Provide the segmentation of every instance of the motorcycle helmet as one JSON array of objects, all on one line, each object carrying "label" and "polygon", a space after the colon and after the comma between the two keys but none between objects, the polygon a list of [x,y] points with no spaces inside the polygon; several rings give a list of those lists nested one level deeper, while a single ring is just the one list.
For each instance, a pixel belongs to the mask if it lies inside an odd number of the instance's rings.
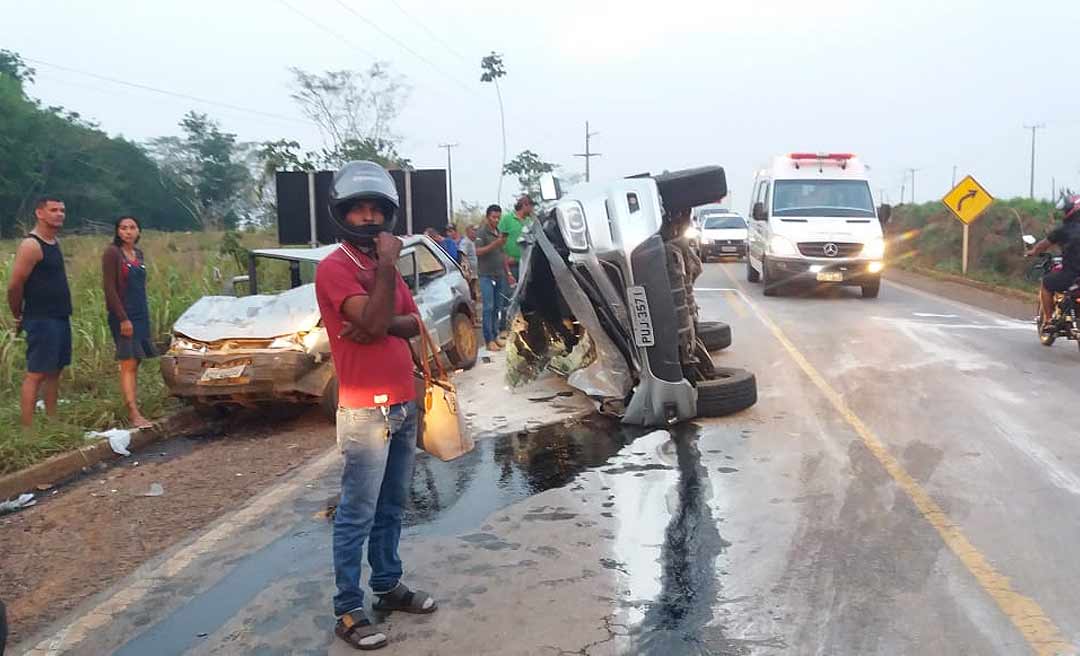
[{"label": "motorcycle helmet", "polygon": [[1062,192],[1056,207],[1058,211],[1062,212],[1063,221],[1068,221],[1080,218],[1080,194],[1076,194],[1067,189]]},{"label": "motorcycle helmet", "polygon": [[[393,179],[383,167],[371,161],[352,161],[345,164],[334,176],[329,193],[329,206],[331,217],[339,233],[345,240],[361,243],[372,243],[379,232],[393,232],[396,222],[396,212],[399,205],[397,189]],[[358,226],[347,223],[346,216],[354,203],[360,200],[375,200],[383,210],[384,220],[383,224]]]}]

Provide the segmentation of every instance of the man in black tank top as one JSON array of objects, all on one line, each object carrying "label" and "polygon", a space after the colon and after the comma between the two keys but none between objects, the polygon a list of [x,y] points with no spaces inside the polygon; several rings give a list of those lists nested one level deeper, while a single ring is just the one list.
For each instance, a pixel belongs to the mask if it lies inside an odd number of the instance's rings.
[{"label": "man in black tank top", "polygon": [[57,238],[65,220],[65,207],[63,202],[53,197],[41,197],[35,207],[36,226],[17,248],[8,289],[8,303],[16,322],[16,330],[25,329],[27,345],[27,371],[21,390],[21,418],[23,426],[30,427],[39,393],[43,396],[47,415],[55,417],[60,373],[71,361],[71,334],[70,319],[72,304],[63,258]]}]

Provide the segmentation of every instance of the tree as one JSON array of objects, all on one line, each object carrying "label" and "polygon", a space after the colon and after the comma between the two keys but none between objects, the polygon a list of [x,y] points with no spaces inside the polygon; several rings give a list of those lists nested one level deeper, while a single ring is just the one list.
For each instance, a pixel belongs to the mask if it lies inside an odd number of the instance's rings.
[{"label": "tree", "polygon": [[506,140],[506,131],[504,111],[500,88],[498,80],[507,74],[500,54],[492,51],[490,55],[482,58],[481,65],[482,72],[481,81],[494,83],[499,104],[502,141],[502,153],[500,174],[496,199],[501,199],[502,179],[507,165]]},{"label": "tree", "polygon": [[525,150],[519,154],[512,160],[504,165],[503,174],[516,176],[520,185],[522,193],[532,196],[538,195],[540,190],[540,179],[543,174],[552,172],[556,167],[551,163],[541,160],[538,154],[530,150]]},{"label": "tree", "polygon": [[204,115],[190,110],[179,123],[184,136],[159,137],[150,141],[151,150],[158,161],[166,184],[197,225],[207,230],[233,227],[240,221],[246,202],[251,200],[252,182],[250,172],[242,161],[243,149],[237,144],[236,135],[221,131],[217,123]]},{"label": "tree", "polygon": [[318,125],[324,141],[324,147],[320,155],[321,163],[333,169],[352,159],[362,158],[374,160],[385,166],[407,168],[411,163],[397,152],[399,139],[393,130],[393,124],[407,100],[409,89],[402,76],[393,74],[386,63],[376,62],[367,71],[340,70],[314,74],[295,67],[291,68],[294,91],[291,95],[306,116]]},{"label": "tree", "polygon": [[64,200],[68,208],[66,230],[76,232],[90,224],[111,223],[120,213],[132,213],[139,217],[145,226],[166,229],[184,229],[193,224],[161,183],[157,166],[138,145],[118,137],[110,137],[97,126],[81,118],[78,113],[59,107],[44,107],[26,94],[25,85],[32,82],[34,71],[14,52],[0,51],[0,176],[0,236],[11,238],[32,223],[34,197],[44,193],[55,194]]}]

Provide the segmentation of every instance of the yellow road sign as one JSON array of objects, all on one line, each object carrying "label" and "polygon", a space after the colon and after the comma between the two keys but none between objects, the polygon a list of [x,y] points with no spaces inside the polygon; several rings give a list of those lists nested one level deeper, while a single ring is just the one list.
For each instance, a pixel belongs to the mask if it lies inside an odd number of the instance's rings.
[{"label": "yellow road sign", "polygon": [[965,224],[969,224],[976,220],[995,200],[970,174],[963,179],[941,200],[955,216],[959,220]]}]

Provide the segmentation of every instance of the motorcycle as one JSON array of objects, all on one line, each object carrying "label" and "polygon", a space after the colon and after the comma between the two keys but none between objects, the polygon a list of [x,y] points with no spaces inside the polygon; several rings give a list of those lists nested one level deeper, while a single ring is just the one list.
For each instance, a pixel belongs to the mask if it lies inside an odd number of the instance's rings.
[{"label": "motorcycle", "polygon": [[[1045,346],[1050,346],[1060,337],[1076,341],[1080,344],[1080,319],[1078,319],[1078,306],[1080,306],[1080,279],[1064,293],[1054,293],[1054,310],[1049,320],[1049,326],[1044,325],[1040,304],[1036,301],[1035,312],[1035,320],[1040,342]],[[1044,275],[1063,269],[1062,257],[1046,253],[1042,253],[1037,256],[1031,270],[1033,278],[1041,279]],[[1028,247],[1033,246],[1037,241],[1030,235],[1024,235],[1023,240]]]}]

